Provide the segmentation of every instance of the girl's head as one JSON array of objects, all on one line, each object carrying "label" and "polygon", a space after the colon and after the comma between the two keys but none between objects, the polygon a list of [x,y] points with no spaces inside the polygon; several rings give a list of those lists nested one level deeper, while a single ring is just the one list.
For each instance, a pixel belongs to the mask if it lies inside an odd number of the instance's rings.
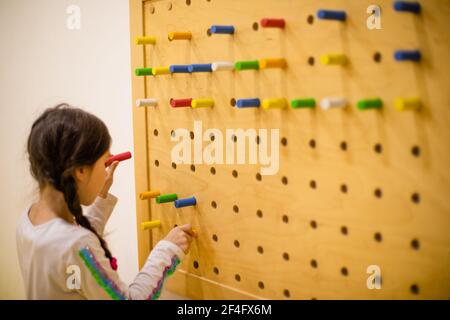
[{"label": "girl's head", "polygon": [[60,104],[55,107],[47,109],[33,124],[28,140],[27,149],[29,157],[31,174],[37,181],[41,190],[47,187],[52,187],[63,193],[68,208],[78,224],[94,232],[98,237],[107,257],[113,259],[108,249],[106,243],[90,224],[88,219],[83,215],[81,205],[91,205],[105,183],[106,175],[105,163],[110,154],[111,137],[106,126],[99,118],[81,109],[72,107],[67,104]]}]

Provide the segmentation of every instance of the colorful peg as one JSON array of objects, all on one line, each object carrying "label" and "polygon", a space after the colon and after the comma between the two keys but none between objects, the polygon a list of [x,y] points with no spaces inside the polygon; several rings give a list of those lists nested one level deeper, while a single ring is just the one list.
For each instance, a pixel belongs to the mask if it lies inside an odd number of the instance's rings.
[{"label": "colorful peg", "polygon": [[259,65],[260,69],[275,68],[285,68],[287,67],[287,63],[285,59],[283,58],[266,58],[264,59],[260,59],[259,61]]},{"label": "colorful peg", "polygon": [[182,107],[191,107],[192,99],[193,98],[188,98],[184,99],[170,99],[170,104],[173,108]]},{"label": "colorful peg", "polygon": [[327,54],[322,56],[321,56],[320,60],[322,64],[327,65],[343,65],[347,64],[348,60],[345,54]]},{"label": "colorful peg", "polygon": [[223,62],[218,61],[220,62],[213,62],[211,65],[212,71],[222,71],[227,70],[231,71],[234,70],[234,63],[232,62],[221,61]]},{"label": "colorful peg", "polygon": [[419,110],[421,107],[421,100],[418,98],[399,98],[395,100],[394,105],[394,106],[397,111],[408,111]]},{"label": "colorful peg", "polygon": [[282,109],[287,107],[288,103],[286,99],[282,98],[277,98],[273,99],[264,99],[262,103],[262,108],[265,109]]},{"label": "colorful peg", "polygon": [[285,20],[283,19],[277,19],[265,18],[260,21],[261,26],[265,28],[279,28],[284,29],[285,27]]},{"label": "colorful peg", "polygon": [[406,1],[395,1],[394,4],[394,9],[395,11],[404,12],[408,12],[418,14],[421,12],[421,7],[420,3],[416,2]]},{"label": "colorful peg", "polygon": [[195,206],[197,202],[195,197],[191,197],[189,198],[180,199],[175,201],[174,200],[174,204],[175,208],[180,208],[188,206]]},{"label": "colorful peg", "polygon": [[394,57],[396,61],[413,61],[417,62],[421,60],[421,52],[417,50],[399,50],[394,53]]},{"label": "colorful peg", "polygon": [[154,198],[160,195],[160,191],[158,190],[151,190],[149,191],[143,192],[139,194],[139,198],[142,200]]},{"label": "colorful peg", "polygon": [[135,70],[135,75],[138,76],[147,76],[152,75],[152,68],[138,68],[136,69]]},{"label": "colorful peg", "polygon": [[251,98],[253,99],[241,99],[237,100],[236,105],[237,108],[243,108],[260,107],[261,101],[260,103],[260,99],[256,98]]},{"label": "colorful peg", "polygon": [[214,105],[214,100],[209,98],[204,98],[206,99],[193,99],[191,103],[191,107],[195,109],[196,108],[212,108]]},{"label": "colorful peg", "polygon": [[195,72],[212,72],[212,65],[210,64],[192,64],[188,66],[188,71],[192,73]]},{"label": "colorful peg", "polygon": [[164,194],[166,195],[161,195],[156,197],[156,203],[160,204],[163,203],[172,202],[177,200],[178,198],[177,194]]},{"label": "colorful peg", "polygon": [[381,109],[383,104],[381,99],[377,98],[372,98],[374,99],[366,99],[358,101],[358,102],[357,106],[359,110],[377,109]]},{"label": "colorful peg", "polygon": [[131,152],[125,152],[115,155],[111,155],[108,159],[105,164],[106,166],[107,167],[113,163],[114,161],[118,161],[120,162],[131,158],[132,157]]},{"label": "colorful peg", "polygon": [[211,34],[234,34],[235,30],[234,26],[215,25],[214,25],[209,28]]},{"label": "colorful peg", "polygon": [[172,73],[190,73],[189,69],[189,65],[172,65],[169,67],[169,71]]},{"label": "colorful peg", "polygon": [[155,37],[145,36],[140,36],[142,37],[137,37],[135,42],[136,42],[137,45],[155,45],[156,43],[156,39]]},{"label": "colorful peg", "polygon": [[248,70],[259,70],[259,62],[258,60],[254,60],[252,61],[239,61],[235,63],[235,68],[237,71]]},{"label": "colorful peg", "polygon": [[192,33],[190,32],[170,32],[168,35],[168,37],[169,41],[178,40],[191,40],[192,38]]},{"label": "colorful peg", "polygon": [[156,67],[152,68],[152,73],[154,76],[161,75],[166,75],[171,74],[169,66],[165,66],[163,67]]},{"label": "colorful peg", "polygon": [[136,101],[136,105],[137,107],[152,106],[157,106],[158,102],[158,99],[154,98],[151,98],[147,99],[137,99]]},{"label": "colorful peg", "polygon": [[322,109],[324,110],[328,110],[332,108],[344,108],[348,105],[348,101],[344,98],[325,98],[323,99],[322,99],[320,104]]},{"label": "colorful peg", "polygon": [[295,99],[291,101],[291,106],[293,109],[306,108],[314,108],[316,107],[316,103],[315,99],[311,98],[306,98],[304,99]]},{"label": "colorful peg", "polygon": [[161,221],[159,220],[151,220],[153,221],[142,222],[141,224],[141,228],[142,230],[146,230],[150,229],[157,228],[161,227]]},{"label": "colorful peg", "polygon": [[320,19],[328,20],[332,20],[345,21],[346,19],[346,12],[344,11],[324,10],[319,10],[317,13],[317,17]]}]

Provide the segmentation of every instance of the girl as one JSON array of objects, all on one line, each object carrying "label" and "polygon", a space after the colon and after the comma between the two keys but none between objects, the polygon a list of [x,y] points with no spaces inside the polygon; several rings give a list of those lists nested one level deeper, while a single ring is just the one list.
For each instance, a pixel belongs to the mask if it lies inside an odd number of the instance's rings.
[{"label": "girl", "polygon": [[[108,193],[113,181],[113,174],[119,162],[115,161],[109,168],[105,168],[105,163],[110,155],[111,138],[107,128],[103,122],[92,114],[66,104],[62,104],[46,110],[33,124],[27,144],[31,173],[39,184],[40,198],[38,202],[28,207],[21,217],[17,229],[17,246],[20,265],[26,288],[27,299],[155,299],[159,297],[165,278],[172,273],[188,251],[192,237],[191,225],[180,226],[171,230],[168,235],[155,246],[142,269],[129,286],[121,281],[116,271],[117,263],[102,236],[105,225],[117,201],[116,197]],[[89,206],[83,213],[81,205]]]}]

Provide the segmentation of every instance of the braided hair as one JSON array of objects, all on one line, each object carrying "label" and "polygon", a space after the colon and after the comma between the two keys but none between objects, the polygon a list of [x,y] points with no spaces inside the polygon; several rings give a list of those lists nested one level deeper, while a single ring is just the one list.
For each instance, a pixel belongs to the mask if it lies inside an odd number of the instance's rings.
[{"label": "braided hair", "polygon": [[28,138],[27,149],[31,173],[41,189],[47,185],[51,185],[57,190],[63,193],[65,201],[69,210],[77,224],[89,230],[96,235],[103,249],[113,268],[116,263],[105,240],[95,229],[83,214],[74,176],[75,169],[82,166],[92,166],[104,153],[108,151],[111,143],[111,137],[105,124],[97,117],[81,109],[72,107],[65,102],[52,108],[46,109],[33,124]]}]

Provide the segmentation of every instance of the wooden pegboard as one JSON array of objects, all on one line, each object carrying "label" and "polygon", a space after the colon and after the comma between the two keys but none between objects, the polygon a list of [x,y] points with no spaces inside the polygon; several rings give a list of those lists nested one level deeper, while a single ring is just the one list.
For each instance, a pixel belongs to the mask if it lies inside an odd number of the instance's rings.
[{"label": "wooden pegboard", "polygon": [[[224,61],[252,60],[269,57],[285,57],[288,63],[288,69],[133,77],[133,101],[139,98],[158,98],[158,107],[134,108],[136,187],[138,193],[152,189],[185,197],[196,196],[198,203],[195,208],[176,209],[170,204],[157,205],[154,201],[137,199],[137,222],[160,219],[163,227],[149,231],[138,230],[140,264],[144,262],[153,244],[164,236],[173,225],[191,222],[199,231],[199,238],[194,241],[190,253],[167,283],[167,287],[179,294],[198,299],[217,298],[329,299],[334,298],[448,298],[450,294],[450,175],[448,168],[450,161],[450,102],[448,90],[449,78],[450,32],[447,26],[450,6],[447,0],[423,0],[421,15],[394,12],[391,0],[377,1],[382,10],[382,30],[370,30],[366,27],[368,0],[328,0],[307,1],[233,0],[152,1],[130,0],[131,18],[132,68]],[[173,168],[170,152],[175,143],[170,140],[171,131],[177,128],[193,129],[194,120],[202,120],[204,129],[251,128],[280,128],[280,168],[277,175],[257,177],[260,167],[256,165],[178,165]],[[350,103],[346,109],[324,111],[320,109],[238,110],[230,105],[231,99],[254,97],[295,99],[301,97],[313,97],[318,100],[328,96],[345,97]],[[169,106],[169,98],[212,97],[216,101],[213,109],[174,109]],[[420,111],[397,112],[392,102],[398,97],[420,97],[423,106]],[[419,49],[423,56],[421,63],[398,63],[392,54],[399,49]],[[347,11],[346,23],[317,20],[317,9],[337,9]],[[350,63],[344,67],[323,66],[319,61],[320,56],[329,53],[345,53]],[[379,265],[382,276],[382,290],[369,290],[366,285],[369,265]],[[378,96],[384,103],[382,110],[359,111],[356,107],[358,100]],[[207,29],[214,24],[234,25],[237,32],[232,36],[207,36]],[[283,18],[287,21],[285,30],[261,28],[257,23],[265,17]],[[192,31],[192,41],[168,41],[167,36],[170,31]],[[137,46],[133,39],[143,35],[157,37],[155,46]]]}]

